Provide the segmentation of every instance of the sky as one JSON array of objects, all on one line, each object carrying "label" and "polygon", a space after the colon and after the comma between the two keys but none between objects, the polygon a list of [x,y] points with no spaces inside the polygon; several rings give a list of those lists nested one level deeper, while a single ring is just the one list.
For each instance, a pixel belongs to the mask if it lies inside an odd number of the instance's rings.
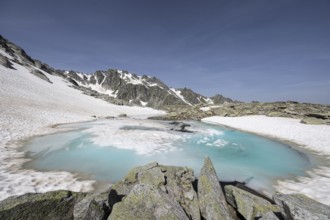
[{"label": "sky", "polygon": [[0,9],[0,34],[20,46],[31,56],[44,62],[57,69],[72,70],[88,73],[111,68],[126,70],[135,74],[156,76],[170,86],[178,88],[188,87],[205,96],[211,96],[219,93],[227,97],[242,101],[293,101],[330,104],[330,0],[150,0],[58,0],[54,1],[40,0],[1,0]]}]

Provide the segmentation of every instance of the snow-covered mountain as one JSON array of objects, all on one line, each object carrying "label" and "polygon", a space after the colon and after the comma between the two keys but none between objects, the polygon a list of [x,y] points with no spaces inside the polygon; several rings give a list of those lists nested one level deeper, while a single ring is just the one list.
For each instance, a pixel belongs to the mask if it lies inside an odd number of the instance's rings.
[{"label": "snow-covered mountain", "polygon": [[209,98],[199,94],[187,88],[179,89],[171,88],[155,77],[145,75],[141,76],[121,70],[111,69],[104,71],[97,71],[92,74],[86,74],[74,71],[67,71],[57,70],[37,60],[32,59],[24,50],[4,38],[0,34],[0,64],[8,68],[13,68],[13,62],[23,65],[30,70],[31,73],[49,83],[52,83],[46,73],[53,75],[59,76],[70,82],[72,87],[81,90],[88,95],[105,100],[111,103],[122,105],[130,105],[145,106],[159,109],[163,109],[169,106],[188,106],[214,104],[219,104],[225,101],[229,102],[233,101],[220,95]]}]

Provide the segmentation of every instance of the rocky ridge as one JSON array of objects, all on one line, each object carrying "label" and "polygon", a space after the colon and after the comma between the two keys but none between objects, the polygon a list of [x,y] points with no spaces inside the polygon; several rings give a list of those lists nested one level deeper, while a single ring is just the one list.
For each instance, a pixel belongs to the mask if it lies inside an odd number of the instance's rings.
[{"label": "rocky ridge", "polygon": [[106,193],[76,193],[68,191],[57,191],[40,194],[28,194],[21,196],[12,197],[0,202],[0,219],[71,219],[106,220],[121,219],[125,220],[136,219],[191,219],[195,220],[206,219],[224,219],[228,220],[245,219],[251,220],[256,219],[270,220],[285,219],[318,219],[323,220],[330,218],[329,207],[300,194],[287,195],[279,193],[275,193],[272,199],[261,197],[240,185],[220,185],[217,175],[210,159],[206,157],[199,179],[195,178],[193,170],[186,167],[164,166],[155,162],[142,166],[133,168],[123,180],[111,186]]},{"label": "rocky ridge", "polygon": [[177,109],[175,108],[171,108],[167,109],[168,114],[163,116],[153,117],[153,119],[172,120],[199,120],[206,117],[217,116],[229,117],[233,117],[251,115],[265,115],[271,117],[283,117],[299,119],[301,120],[301,123],[310,124],[323,124],[330,125],[330,106],[326,105],[306,103],[301,103],[288,101],[286,102],[280,102],[264,103],[258,102],[246,103],[238,102],[230,103],[226,102],[222,104],[214,106],[209,107],[197,106],[186,108]]},{"label": "rocky ridge", "polygon": [[47,74],[60,76],[70,83],[72,87],[82,91],[83,93],[106,101],[114,104],[123,105],[128,105],[145,106],[159,109],[163,109],[167,107],[175,106],[176,108],[206,104],[220,104],[226,101],[231,102],[232,100],[219,95],[209,98],[199,94],[187,88],[177,89],[171,88],[155,77],[145,75],[141,76],[123,70],[111,69],[104,71],[97,71],[92,74],[86,74],[75,71],[69,71],[57,70],[42,62],[31,58],[23,49],[4,38],[0,34],[0,65],[9,68],[14,69],[14,63],[20,64],[29,70],[30,73],[44,80],[49,83],[52,83],[47,76]]}]

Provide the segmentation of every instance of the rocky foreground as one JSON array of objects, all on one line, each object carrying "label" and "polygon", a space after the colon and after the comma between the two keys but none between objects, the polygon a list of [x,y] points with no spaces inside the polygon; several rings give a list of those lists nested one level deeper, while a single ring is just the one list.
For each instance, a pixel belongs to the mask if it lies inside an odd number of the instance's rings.
[{"label": "rocky foreground", "polygon": [[317,202],[301,194],[286,195],[278,193],[274,194],[272,200],[253,193],[245,187],[231,185],[221,186],[210,159],[206,158],[198,180],[195,179],[193,170],[185,167],[164,166],[154,162],[144,166],[133,168],[123,180],[111,186],[108,192],[95,194],[89,193],[79,193],[67,191],[57,191],[40,194],[27,194],[22,196],[12,197],[0,202],[0,219],[86,219],[99,220],[106,219],[110,220],[119,219],[191,219],[195,220],[204,219],[223,219],[227,220],[236,219],[318,219],[330,219],[330,207]]},{"label": "rocky foreground", "polygon": [[203,118],[213,116],[234,117],[250,115],[263,115],[271,117],[283,117],[290,118],[301,119],[301,123],[308,124],[323,124],[330,125],[330,106],[326,105],[306,103],[302,103],[290,101],[285,102],[271,102],[267,103],[257,102],[248,103],[236,102],[226,102],[220,105],[207,107],[197,106],[185,108],[174,108],[169,107],[165,110],[169,113],[163,116],[153,117],[153,119],[170,120],[199,120]]}]

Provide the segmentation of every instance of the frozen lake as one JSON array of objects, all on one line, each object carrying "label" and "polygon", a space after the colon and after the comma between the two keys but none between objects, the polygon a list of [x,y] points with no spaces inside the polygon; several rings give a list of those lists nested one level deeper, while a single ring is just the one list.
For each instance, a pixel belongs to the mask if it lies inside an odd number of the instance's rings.
[{"label": "frozen lake", "polygon": [[196,177],[198,175],[206,155],[210,156],[221,181],[247,181],[249,186],[258,190],[273,191],[274,180],[283,179],[288,179],[306,175],[305,171],[314,167],[313,160],[306,155],[282,143],[255,135],[219,126],[196,122],[188,122],[192,126],[188,128],[193,133],[184,133],[170,130],[173,126],[166,122],[125,118],[123,119],[107,119],[74,124],[63,125],[59,128],[70,128],[70,130],[49,135],[36,137],[30,140],[24,147],[28,157],[33,159],[24,166],[43,171],[67,171],[77,173],[94,180],[113,182],[120,180],[132,167],[156,161],[162,164],[184,166],[194,168]]}]

